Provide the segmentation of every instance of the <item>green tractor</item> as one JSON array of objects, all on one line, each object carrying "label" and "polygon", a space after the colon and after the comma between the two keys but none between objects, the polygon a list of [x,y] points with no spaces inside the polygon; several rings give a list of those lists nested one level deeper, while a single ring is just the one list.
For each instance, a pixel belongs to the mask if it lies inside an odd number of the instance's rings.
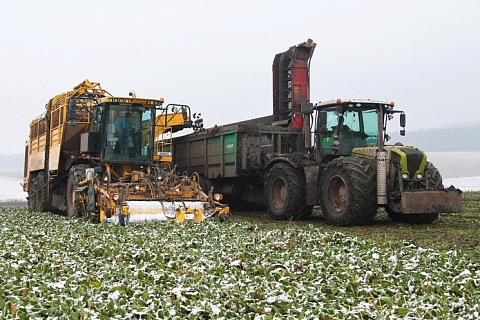
[{"label": "green tractor", "polygon": [[[302,104],[302,112],[304,116],[304,142],[310,160],[302,160],[303,173],[305,181],[305,201],[295,201],[306,204],[298,207],[294,212],[289,205],[289,216],[304,216],[309,214],[313,205],[320,203],[324,216],[328,222],[338,225],[355,225],[367,223],[373,219],[379,207],[385,207],[390,218],[396,221],[410,223],[430,223],[437,220],[439,213],[461,212],[461,191],[453,187],[444,188],[441,175],[432,163],[428,162],[426,154],[417,148],[400,144],[384,145],[390,138],[386,131],[387,123],[398,113],[400,119],[401,135],[405,134],[406,115],[403,111],[395,110],[393,103],[370,100],[351,100],[343,101],[339,99],[314,104],[310,103]],[[279,216],[273,202],[267,196],[267,210]],[[275,184],[267,177],[266,186]],[[316,188],[306,187],[315,185],[313,178],[316,182]]]}]

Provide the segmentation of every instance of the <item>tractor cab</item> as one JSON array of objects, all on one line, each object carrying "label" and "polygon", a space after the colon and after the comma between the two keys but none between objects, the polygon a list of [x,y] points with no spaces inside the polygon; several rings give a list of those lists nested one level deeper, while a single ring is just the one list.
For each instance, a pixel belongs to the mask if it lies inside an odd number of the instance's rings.
[{"label": "tractor cab", "polygon": [[317,111],[315,136],[317,148],[320,158],[330,155],[335,156],[351,156],[353,148],[383,146],[384,141],[390,139],[385,133],[387,121],[393,118],[392,113],[401,113],[404,120],[404,115],[402,111],[393,110],[393,105],[386,102],[367,100],[353,100],[343,101],[339,100],[329,101],[315,104],[314,107]]}]

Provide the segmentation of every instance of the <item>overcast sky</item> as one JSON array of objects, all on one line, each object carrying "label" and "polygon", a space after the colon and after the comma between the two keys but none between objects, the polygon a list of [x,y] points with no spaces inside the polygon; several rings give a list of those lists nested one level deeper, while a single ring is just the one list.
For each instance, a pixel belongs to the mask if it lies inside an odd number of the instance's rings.
[{"label": "overcast sky", "polygon": [[43,112],[46,102],[55,95],[67,91],[85,79],[98,82],[113,95],[126,96],[130,90],[135,90],[138,97],[165,98],[166,103],[190,104],[193,112],[201,112],[208,127],[270,114],[272,109],[271,67],[274,55],[310,38],[318,44],[311,63],[311,101],[315,102],[338,98],[365,98],[395,101],[396,107],[407,112],[407,131],[468,123],[480,123],[480,109],[475,101],[480,87],[480,1],[321,1],[284,0],[212,1],[165,0],[129,1],[120,0],[100,1],[52,1],[17,0],[3,2],[0,12],[0,91],[1,97],[0,154],[23,153],[30,121]]}]

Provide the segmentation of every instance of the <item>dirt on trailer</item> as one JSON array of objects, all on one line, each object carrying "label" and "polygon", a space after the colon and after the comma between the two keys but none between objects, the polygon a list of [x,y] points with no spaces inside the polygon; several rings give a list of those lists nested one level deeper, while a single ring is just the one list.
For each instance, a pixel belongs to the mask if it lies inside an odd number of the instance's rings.
[{"label": "dirt on trailer", "polygon": [[437,220],[431,224],[411,225],[392,221],[383,208],[379,210],[372,224],[361,226],[338,227],[327,224],[322,215],[320,207],[315,207],[313,216],[307,220],[285,221],[272,220],[265,211],[238,211],[232,209],[231,221],[249,221],[257,228],[277,226],[275,227],[282,228],[286,226],[302,226],[308,224],[329,230],[338,231],[345,234],[371,240],[380,243],[387,241],[406,241],[420,247],[436,249],[441,251],[458,250],[475,258],[480,258],[480,192],[464,192],[462,196],[463,202],[463,209],[461,213],[441,214]]}]

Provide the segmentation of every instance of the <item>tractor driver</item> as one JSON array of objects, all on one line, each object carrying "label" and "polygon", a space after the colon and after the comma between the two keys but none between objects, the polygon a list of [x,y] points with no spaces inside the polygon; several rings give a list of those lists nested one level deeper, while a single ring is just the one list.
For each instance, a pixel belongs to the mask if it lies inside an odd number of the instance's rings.
[{"label": "tractor driver", "polygon": [[115,123],[115,131],[117,138],[118,136],[119,147],[122,152],[126,149],[124,148],[125,142],[131,136],[134,147],[136,153],[140,155],[140,149],[137,134],[138,130],[134,126],[132,121],[132,117],[130,112],[126,112],[124,118],[118,119]]}]

